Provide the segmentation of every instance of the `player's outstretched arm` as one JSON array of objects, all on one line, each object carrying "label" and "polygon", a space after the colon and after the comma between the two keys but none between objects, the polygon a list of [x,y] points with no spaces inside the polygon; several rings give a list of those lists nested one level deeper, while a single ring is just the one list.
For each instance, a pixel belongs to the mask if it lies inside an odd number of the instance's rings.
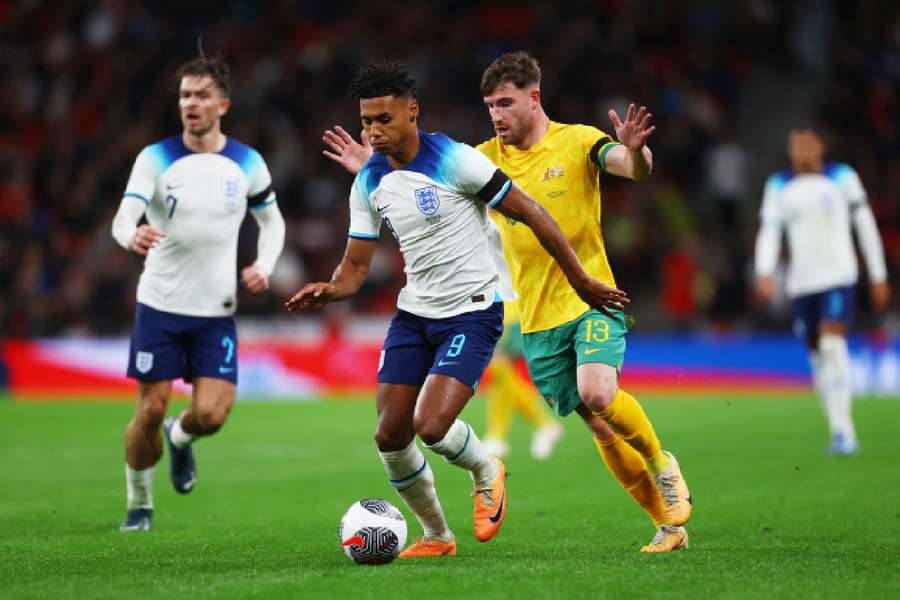
[{"label": "player's outstretched arm", "polygon": [[307,311],[318,309],[328,303],[345,299],[358,291],[367,277],[375,246],[375,240],[350,238],[342,261],[335,271],[330,282],[319,282],[307,284],[284,304],[287,310],[291,312],[298,310]]},{"label": "player's outstretched arm", "polygon": [[501,202],[494,208],[504,215],[522,222],[529,226],[542,245],[560,266],[576,293],[589,305],[609,315],[609,309],[624,310],[630,301],[626,293],[590,277],[585,271],[574,250],[561,230],[547,211],[517,186],[513,184]]},{"label": "player's outstretched arm", "polygon": [[331,130],[326,130],[323,135],[323,142],[333,151],[323,150],[324,155],[343,167],[352,174],[357,174],[371,157],[373,150],[364,131],[361,132],[361,143],[356,142],[348,132],[338,125]]},{"label": "player's outstretched arm", "polygon": [[645,143],[656,127],[650,125],[651,115],[643,105],[636,113],[635,105],[631,104],[628,109],[624,123],[620,120],[615,110],[609,109],[609,117],[615,129],[616,136],[620,144],[610,149],[605,158],[604,167],[607,172],[619,176],[629,178],[636,181],[648,177],[652,170],[652,153]]}]

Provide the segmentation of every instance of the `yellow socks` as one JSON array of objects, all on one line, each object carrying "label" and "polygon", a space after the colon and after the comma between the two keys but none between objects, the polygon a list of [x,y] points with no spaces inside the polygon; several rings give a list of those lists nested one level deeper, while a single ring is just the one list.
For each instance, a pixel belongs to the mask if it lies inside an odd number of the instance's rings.
[{"label": "yellow socks", "polygon": [[594,442],[608,469],[624,488],[645,511],[657,527],[665,522],[665,504],[640,454],[620,437],[616,436],[611,440],[600,440],[593,436]]},{"label": "yellow socks", "polygon": [[619,389],[612,403],[604,410],[597,414],[632,447],[640,454],[651,474],[655,475],[669,466],[669,459],[661,450],[661,444],[648,418],[635,398],[623,390]]},{"label": "yellow socks", "polygon": [[488,396],[487,427],[485,438],[506,439],[509,431],[512,412],[516,409],[530,423],[536,428],[549,424],[552,419],[540,396],[529,382],[517,371],[513,362],[504,358],[496,356],[489,366],[491,383],[491,388]]}]

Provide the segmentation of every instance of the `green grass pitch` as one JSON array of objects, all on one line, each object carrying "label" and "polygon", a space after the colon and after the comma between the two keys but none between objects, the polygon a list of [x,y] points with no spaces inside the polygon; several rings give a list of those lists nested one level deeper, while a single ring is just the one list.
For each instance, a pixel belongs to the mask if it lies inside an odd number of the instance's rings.
[{"label": "green grass pitch", "polygon": [[[580,422],[570,417],[558,452],[546,463],[528,458],[528,431],[522,422],[514,424],[513,454],[508,460],[509,515],[497,539],[480,545],[472,534],[470,487],[466,473],[430,456],[445,512],[460,544],[458,557],[363,567],[350,562],[338,546],[338,523],[349,504],[364,497],[383,497],[403,508],[413,537],[421,529],[387,483],[372,440],[374,409],[371,399],[302,404],[239,403],[222,433],[196,445],[199,484],[190,496],[176,496],[168,479],[167,455],[156,469],[154,531],[122,535],[116,528],[124,514],[123,431],[132,411],[130,403],[22,403],[0,398],[0,598],[406,598],[789,597],[898,597],[900,593],[900,435],[900,401],[862,398],[855,406],[863,451],[844,460],[824,456],[824,422],[813,396],[786,398],[761,397],[643,398],[664,444],[680,458],[695,501],[690,550],[646,557],[637,551],[654,534],[648,519],[608,474]],[[463,414],[479,431],[483,426],[484,402],[476,398]]]}]

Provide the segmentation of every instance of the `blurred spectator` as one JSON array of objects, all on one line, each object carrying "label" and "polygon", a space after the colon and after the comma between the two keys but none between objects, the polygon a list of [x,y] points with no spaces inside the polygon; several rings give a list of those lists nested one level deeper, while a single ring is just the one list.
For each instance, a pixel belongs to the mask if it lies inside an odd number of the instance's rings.
[{"label": "blurred spectator", "polygon": [[[798,87],[813,81],[821,90],[818,117],[832,140],[831,156],[853,163],[863,178],[884,237],[894,285],[900,272],[900,132],[897,89],[900,76],[900,8],[889,0],[857,4],[818,0],[790,4],[764,0],[729,3],[602,0],[558,3],[457,0],[416,5],[385,20],[382,9],[370,3],[270,2],[198,0],[185,12],[183,2],[116,0],[55,2],[0,3],[0,335],[118,334],[128,331],[140,261],[110,244],[109,224],[127,179],[131,159],[144,146],[179,131],[173,76],[176,66],[195,55],[199,35],[207,52],[227,59],[235,76],[234,106],[222,125],[226,133],[258,148],[268,160],[289,232],[281,282],[267,298],[239,297],[243,314],[281,315],[281,301],[300,280],[328,278],[346,243],[348,176],[321,155],[321,132],[336,122],[356,131],[357,107],[344,92],[357,67],[368,60],[390,58],[408,61],[420,83],[424,126],[475,144],[493,133],[477,89],[482,70],[504,50],[530,49],[543,62],[545,103],[551,118],[612,129],[605,112],[631,101],[648,106],[659,128],[650,141],[656,170],[647,185],[629,186],[604,181],[603,218],[611,259],[642,323],[664,328],[713,320],[737,324],[746,317],[745,270],[762,183],[748,174],[749,155],[766,171],[780,159],[748,144],[748,127],[738,127],[757,97],[754,74],[789,70]],[[356,312],[390,312],[404,275],[391,236],[382,237],[367,287],[350,306]],[[707,281],[699,301],[685,281],[673,288],[666,272]],[[255,249],[254,226],[248,222],[239,252],[241,264],[248,263]],[[781,106],[763,106],[773,129],[797,125],[778,122]]]}]

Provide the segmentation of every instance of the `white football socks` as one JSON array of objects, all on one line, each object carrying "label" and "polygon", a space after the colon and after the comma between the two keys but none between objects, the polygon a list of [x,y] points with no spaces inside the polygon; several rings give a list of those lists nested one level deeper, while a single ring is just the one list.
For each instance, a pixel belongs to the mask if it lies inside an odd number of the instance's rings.
[{"label": "white football socks", "polygon": [[140,508],[153,509],[152,486],[154,467],[141,470],[135,470],[126,464],[127,509],[135,509]]},{"label": "white football socks", "polygon": [[170,438],[174,446],[180,449],[183,448],[189,444],[195,439],[194,435],[186,432],[182,429],[181,422],[181,416],[178,416],[169,433]]},{"label": "white football socks", "polygon": [[449,542],[453,537],[445,518],[436,491],[433,474],[423,454],[413,440],[408,447],[402,450],[379,453],[391,484],[421,524],[426,538]]},{"label": "white football socks", "polygon": [[447,461],[469,471],[471,475],[475,489],[489,488],[499,473],[499,468],[486,451],[482,443],[470,426],[460,420],[456,420],[441,441],[427,447],[431,450],[445,457]]},{"label": "white football socks", "polygon": [[851,415],[852,393],[850,374],[850,360],[846,338],[840,335],[832,334],[823,334],[819,340],[819,368],[820,392],[830,428],[832,434],[842,434],[849,440],[855,442],[857,438]]}]

